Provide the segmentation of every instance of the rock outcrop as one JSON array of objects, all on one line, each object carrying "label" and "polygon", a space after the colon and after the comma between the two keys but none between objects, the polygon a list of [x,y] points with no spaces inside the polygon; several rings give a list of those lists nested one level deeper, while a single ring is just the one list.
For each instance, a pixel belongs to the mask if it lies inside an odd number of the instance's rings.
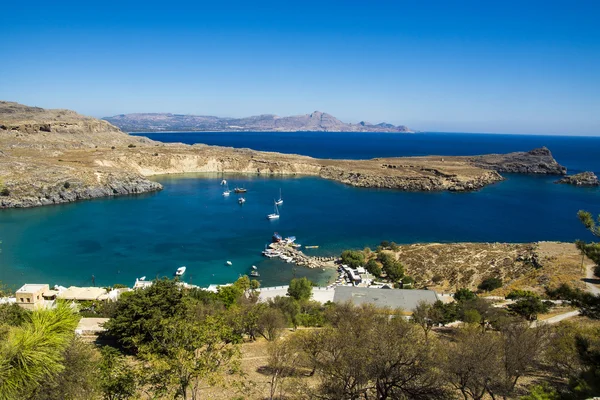
[{"label": "rock outcrop", "polygon": [[577,186],[592,187],[596,186],[600,186],[600,182],[597,176],[592,172],[583,172],[574,175],[566,176],[559,180],[554,183],[561,184],[568,184]]},{"label": "rock outcrop", "polygon": [[490,169],[500,172],[510,173],[533,174],[565,175],[567,172],[566,168],[558,163],[553,157],[549,149],[543,147],[526,152],[516,152],[505,154],[496,154],[468,157],[472,164],[481,168]]},{"label": "rock outcrop", "polygon": [[[385,188],[408,191],[467,191],[476,190],[503,179],[499,172],[534,173],[562,173],[566,170],[554,160],[547,149],[540,149],[529,152],[471,157],[411,157],[364,160],[339,160],[317,159],[304,156],[202,145],[168,144],[126,134],[107,122],[83,116],[67,110],[48,110],[0,101],[0,207],[28,207],[61,203],[91,198],[151,192],[161,189],[161,185],[147,178],[155,175],[192,172],[245,173],[275,175],[312,175],[359,187]],[[313,115],[316,124],[328,119],[321,115]]]}]

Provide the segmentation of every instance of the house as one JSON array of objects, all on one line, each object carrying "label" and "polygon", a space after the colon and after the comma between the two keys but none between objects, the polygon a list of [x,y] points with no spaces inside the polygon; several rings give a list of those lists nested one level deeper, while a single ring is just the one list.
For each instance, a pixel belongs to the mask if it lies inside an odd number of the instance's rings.
[{"label": "house", "polygon": [[93,287],[81,287],[71,286],[66,290],[61,291],[57,296],[58,299],[80,301],[93,301],[98,300],[103,295],[107,294],[107,290],[103,288]]},{"label": "house", "polygon": [[25,284],[15,292],[16,304],[22,307],[29,310],[46,307],[47,303],[46,298],[51,298],[55,295],[54,291],[51,291],[48,284]]}]

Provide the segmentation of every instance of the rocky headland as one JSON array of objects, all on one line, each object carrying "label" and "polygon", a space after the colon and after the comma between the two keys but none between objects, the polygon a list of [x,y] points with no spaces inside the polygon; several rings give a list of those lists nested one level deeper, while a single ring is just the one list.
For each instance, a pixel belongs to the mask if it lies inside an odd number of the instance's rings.
[{"label": "rocky headland", "polygon": [[371,124],[363,121],[356,124],[342,122],[330,114],[318,111],[312,113],[308,114],[284,117],[268,114],[242,118],[224,118],[212,116],[188,115],[165,113],[144,113],[124,114],[102,118],[126,132],[194,131],[265,131],[288,132],[308,131],[319,132],[386,132],[409,133],[414,131],[403,125],[396,126],[388,123]]},{"label": "rocky headland", "polygon": [[591,187],[600,186],[600,182],[597,176],[592,172],[582,172],[574,175],[566,176],[555,182],[559,184],[568,184],[572,185],[577,186]]},{"label": "rocky headland", "polygon": [[142,193],[160,190],[162,185],[149,179],[153,175],[197,172],[242,173],[277,175],[312,175],[341,182],[352,186],[384,188],[411,191],[471,191],[504,179],[498,172],[565,174],[567,170],[555,161],[549,150],[545,148],[527,152],[469,157],[441,157],[437,156],[390,158],[381,158],[369,160],[337,160],[319,159],[303,156],[213,146],[155,142],[146,138],[128,135],[106,121],[83,116],[68,110],[48,110],[7,102],[0,102],[0,207],[31,207],[100,197]]}]

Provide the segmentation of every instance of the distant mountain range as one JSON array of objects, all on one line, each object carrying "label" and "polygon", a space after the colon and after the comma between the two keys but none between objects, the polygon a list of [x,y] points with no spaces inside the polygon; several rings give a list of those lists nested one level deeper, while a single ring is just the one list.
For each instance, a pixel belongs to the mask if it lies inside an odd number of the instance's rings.
[{"label": "distant mountain range", "polygon": [[311,131],[358,132],[400,132],[407,133],[414,132],[404,125],[396,126],[388,123],[372,124],[365,122],[361,122],[357,124],[345,123],[326,113],[316,111],[310,114],[285,117],[281,117],[274,115],[262,115],[243,118],[223,118],[212,116],[186,115],[166,113],[142,113],[124,114],[102,118],[126,132],[190,131],[278,131],[282,132]]}]

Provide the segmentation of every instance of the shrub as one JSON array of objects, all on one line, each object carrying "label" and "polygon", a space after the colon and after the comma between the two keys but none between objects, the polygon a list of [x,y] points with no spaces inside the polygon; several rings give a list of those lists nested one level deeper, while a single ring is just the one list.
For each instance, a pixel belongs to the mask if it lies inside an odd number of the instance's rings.
[{"label": "shrub", "polygon": [[64,186],[65,189],[69,189],[70,187],[70,183],[67,181],[66,181],[63,186]]},{"label": "shrub", "polygon": [[10,195],[10,191],[7,187],[3,187],[0,191],[0,195],[5,197]]},{"label": "shrub", "polygon": [[391,241],[390,246],[389,246],[392,251],[396,252],[400,249],[399,245],[394,242],[392,242]]},{"label": "shrub", "polygon": [[438,274],[435,274],[431,279],[433,283],[437,284],[441,283],[444,279],[442,275]]},{"label": "shrub", "polygon": [[130,148],[134,148],[137,146],[133,144],[129,144],[128,147]]},{"label": "shrub", "polygon": [[503,283],[501,279],[494,277],[490,277],[492,278],[487,278],[480,283],[478,287],[479,290],[486,291],[488,292],[496,289],[502,287]]},{"label": "shrub", "polygon": [[534,297],[540,297],[535,293],[530,291],[524,290],[520,290],[516,289],[511,291],[507,296],[506,294],[506,299],[516,299]]}]

